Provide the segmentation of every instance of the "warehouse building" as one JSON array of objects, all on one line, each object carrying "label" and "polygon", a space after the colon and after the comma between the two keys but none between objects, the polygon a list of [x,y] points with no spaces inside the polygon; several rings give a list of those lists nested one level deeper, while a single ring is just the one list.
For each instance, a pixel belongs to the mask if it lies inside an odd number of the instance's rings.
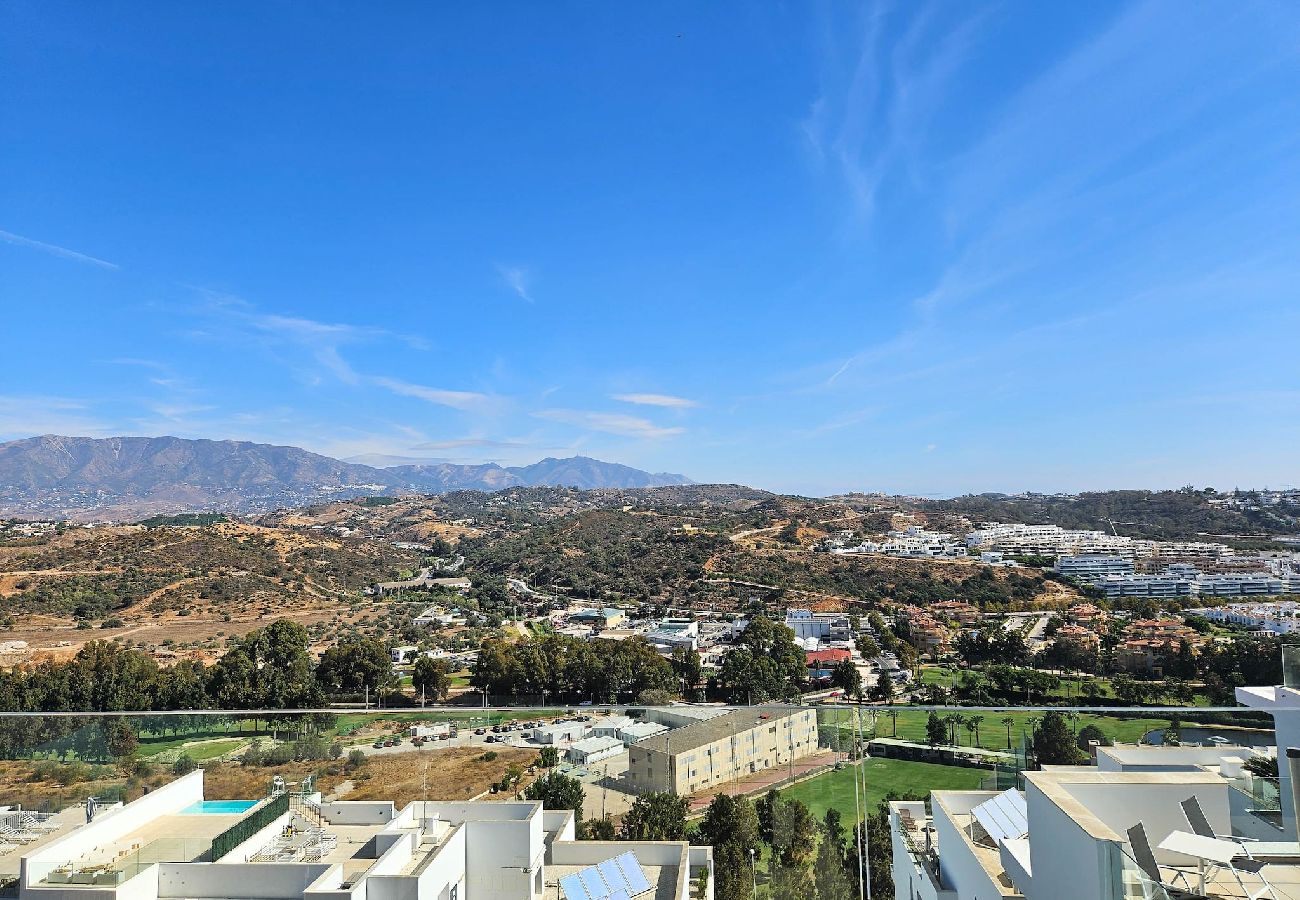
[{"label": "warehouse building", "polygon": [[818,740],[816,709],[758,707],[736,710],[643,739],[630,745],[628,779],[638,791],[668,792],[683,796],[763,770],[787,764],[815,752]]},{"label": "warehouse building", "polygon": [[571,762],[581,765],[587,765],[622,754],[625,748],[622,740],[614,737],[591,737],[579,741],[571,745],[566,752],[566,758]]},{"label": "warehouse building", "polygon": [[534,729],[531,736],[535,742],[554,745],[560,743],[579,741],[588,736],[591,731],[589,726],[580,722],[564,722],[556,724],[540,726]]}]

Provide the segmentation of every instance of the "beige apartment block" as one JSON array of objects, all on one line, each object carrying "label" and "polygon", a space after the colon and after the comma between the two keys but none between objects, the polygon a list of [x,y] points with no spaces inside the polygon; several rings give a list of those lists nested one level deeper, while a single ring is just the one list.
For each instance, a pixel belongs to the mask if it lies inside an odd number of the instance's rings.
[{"label": "beige apartment block", "polygon": [[759,708],[737,710],[639,741],[630,746],[628,780],[640,791],[668,792],[684,796],[765,770],[785,765],[815,752],[818,744],[816,709]]}]

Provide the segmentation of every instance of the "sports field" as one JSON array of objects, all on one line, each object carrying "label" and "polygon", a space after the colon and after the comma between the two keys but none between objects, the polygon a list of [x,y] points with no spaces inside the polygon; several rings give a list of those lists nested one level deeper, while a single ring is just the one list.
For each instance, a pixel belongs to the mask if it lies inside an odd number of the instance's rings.
[{"label": "sports field", "polygon": [[[871,809],[891,792],[915,792],[927,795],[932,790],[978,790],[983,779],[991,774],[989,770],[889,759],[867,759],[865,763],[866,799],[865,809]],[[854,779],[857,774],[856,766],[846,766],[842,769],[831,771],[782,790],[782,797],[801,800],[819,821],[829,807],[835,807],[840,811],[846,824],[856,821]]]}]

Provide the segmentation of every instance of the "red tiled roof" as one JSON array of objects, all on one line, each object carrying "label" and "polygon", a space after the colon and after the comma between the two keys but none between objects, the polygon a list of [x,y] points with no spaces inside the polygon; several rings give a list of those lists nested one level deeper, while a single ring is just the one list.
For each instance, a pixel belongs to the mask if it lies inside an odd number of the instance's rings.
[{"label": "red tiled roof", "polygon": [[810,651],[806,653],[806,662],[808,665],[829,663],[837,663],[849,659],[851,655],[850,651],[843,649],[824,649],[826,650]]}]

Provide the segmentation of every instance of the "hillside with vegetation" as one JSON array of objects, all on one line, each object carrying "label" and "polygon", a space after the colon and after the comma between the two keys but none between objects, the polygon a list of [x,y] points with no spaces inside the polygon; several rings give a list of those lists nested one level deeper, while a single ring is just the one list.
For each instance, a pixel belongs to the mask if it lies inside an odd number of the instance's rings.
[{"label": "hillside with vegetation", "polygon": [[1012,495],[992,494],[969,495],[946,500],[920,500],[913,505],[939,526],[959,524],[960,520],[1053,524],[1069,529],[1101,530],[1131,537],[1159,540],[1192,540],[1211,535],[1262,537],[1300,532],[1300,505],[1289,503],[1252,508],[1249,492],[1241,498],[1241,507],[1220,502],[1221,496],[1212,490],[1185,489],[1169,491],[1130,490],[1082,493],[1075,495]]}]

